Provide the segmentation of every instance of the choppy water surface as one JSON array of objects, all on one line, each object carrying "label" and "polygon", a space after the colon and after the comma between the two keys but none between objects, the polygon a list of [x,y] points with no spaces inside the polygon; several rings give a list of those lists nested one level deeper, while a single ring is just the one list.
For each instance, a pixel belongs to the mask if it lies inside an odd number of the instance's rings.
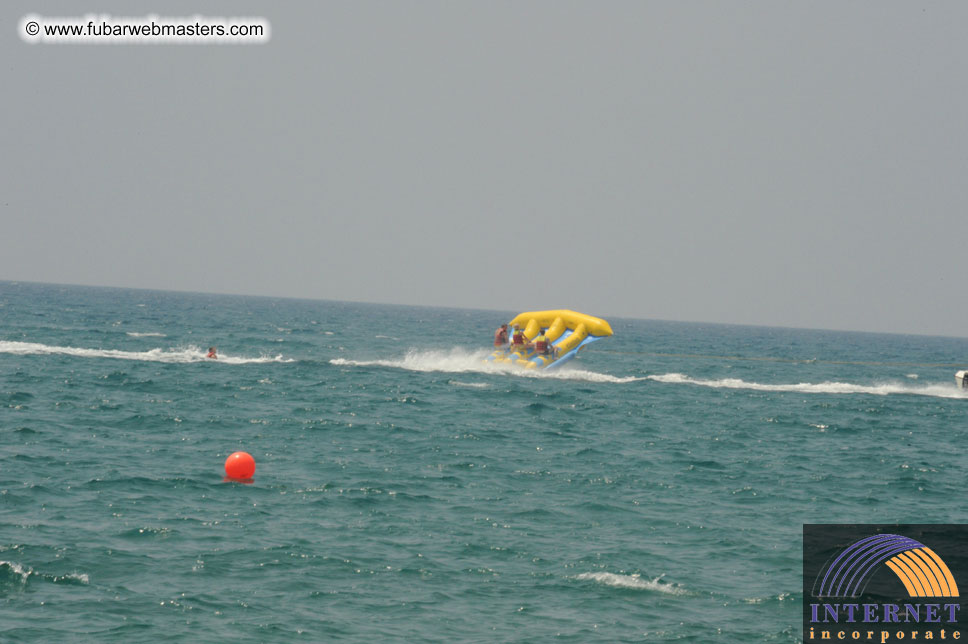
[{"label": "choppy water surface", "polygon": [[[569,369],[549,374],[500,370],[482,362],[494,328],[513,313],[452,310],[0,283],[0,640],[13,642],[296,641],[664,641],[795,642],[800,636],[801,525],[806,522],[965,522],[963,437],[968,397],[954,386],[953,373],[968,360],[968,340],[623,320],[611,320],[616,336],[591,346]],[[239,448],[254,454],[259,469],[250,485],[223,481],[222,463]],[[208,345],[219,347],[219,361],[204,358]]]}]

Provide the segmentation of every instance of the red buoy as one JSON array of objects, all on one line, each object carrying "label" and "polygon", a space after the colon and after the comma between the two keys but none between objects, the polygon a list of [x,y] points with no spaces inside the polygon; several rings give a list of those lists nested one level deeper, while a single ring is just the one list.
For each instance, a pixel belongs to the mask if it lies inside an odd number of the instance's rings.
[{"label": "red buoy", "polygon": [[255,460],[248,452],[238,451],[230,455],[225,462],[225,470],[227,478],[238,480],[244,480],[251,479],[254,474],[256,467]]}]

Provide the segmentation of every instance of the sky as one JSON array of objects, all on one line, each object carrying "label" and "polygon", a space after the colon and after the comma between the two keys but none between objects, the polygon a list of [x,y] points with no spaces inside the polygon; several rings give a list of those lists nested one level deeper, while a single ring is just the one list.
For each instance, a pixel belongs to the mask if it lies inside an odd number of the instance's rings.
[{"label": "sky", "polygon": [[[941,335],[968,337],[968,84],[968,3],[889,1],[750,2],[694,1],[327,1],[304,3],[187,2],[15,2],[0,7],[0,280],[26,281],[504,310],[569,308],[600,316]],[[264,45],[28,45],[17,31],[23,15],[80,16],[89,13],[129,16],[262,16],[271,24],[271,40]]]}]

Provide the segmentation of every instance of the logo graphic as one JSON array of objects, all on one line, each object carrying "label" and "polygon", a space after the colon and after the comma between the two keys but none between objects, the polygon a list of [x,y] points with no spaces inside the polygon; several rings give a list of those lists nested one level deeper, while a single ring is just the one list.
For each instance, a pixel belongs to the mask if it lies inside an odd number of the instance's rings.
[{"label": "logo graphic", "polygon": [[821,573],[814,586],[814,596],[821,598],[855,598],[863,594],[867,582],[880,565],[884,564],[894,572],[903,584],[910,597],[959,597],[957,585],[947,565],[933,550],[916,540],[896,534],[878,534],[857,541],[846,548]]},{"label": "logo graphic", "polygon": [[964,583],[968,575],[968,525],[942,524],[882,525],[876,524],[804,524],[803,529],[803,642],[844,641],[877,643],[959,640],[964,635],[958,580]]}]

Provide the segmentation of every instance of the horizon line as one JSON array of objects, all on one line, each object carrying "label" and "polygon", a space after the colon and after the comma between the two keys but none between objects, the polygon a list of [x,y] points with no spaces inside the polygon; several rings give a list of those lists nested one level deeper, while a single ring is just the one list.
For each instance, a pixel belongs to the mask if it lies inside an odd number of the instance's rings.
[{"label": "horizon line", "polygon": [[[516,309],[499,309],[430,304],[415,304],[396,302],[384,302],[365,300],[343,300],[321,297],[271,295],[257,293],[199,291],[165,288],[136,287],[111,285],[51,282],[11,279],[0,279],[0,284],[20,284],[63,287],[120,290],[207,296],[226,296],[313,302],[326,302],[381,306],[390,306],[498,313],[514,312]],[[764,323],[760,324],[733,322],[722,322],[703,320],[687,320],[653,317],[640,317],[624,315],[606,315],[612,319],[697,325],[730,326],[763,329],[775,329],[799,331],[811,331],[933,338],[968,340],[968,336],[945,335],[934,333],[922,333],[891,331],[877,331],[843,328],[827,328],[794,326]],[[575,308],[571,306],[557,308]]]}]

